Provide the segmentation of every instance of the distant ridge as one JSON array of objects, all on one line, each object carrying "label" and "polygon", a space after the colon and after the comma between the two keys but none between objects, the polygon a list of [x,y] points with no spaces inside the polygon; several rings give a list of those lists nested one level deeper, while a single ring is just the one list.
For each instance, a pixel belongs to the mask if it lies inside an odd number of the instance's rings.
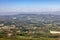
[{"label": "distant ridge", "polygon": [[23,14],[51,14],[56,15],[60,15],[60,11],[52,11],[54,12],[50,11],[52,12],[0,12],[0,15],[12,15]]}]

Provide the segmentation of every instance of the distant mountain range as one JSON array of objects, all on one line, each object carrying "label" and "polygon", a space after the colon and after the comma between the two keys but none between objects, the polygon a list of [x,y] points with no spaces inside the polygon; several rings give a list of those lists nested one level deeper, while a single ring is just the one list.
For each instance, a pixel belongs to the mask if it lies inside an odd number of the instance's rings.
[{"label": "distant mountain range", "polygon": [[26,13],[22,12],[18,12],[17,14],[11,15],[1,15],[0,17],[0,21],[13,20],[21,21],[28,22],[36,23],[41,22],[50,22],[48,23],[52,22],[50,23],[55,22],[60,22],[60,12],[39,12],[41,13],[35,12],[36,13],[32,12],[34,13],[29,12],[31,13],[28,13],[24,12]]},{"label": "distant mountain range", "polygon": [[0,15],[11,15],[22,14],[49,14],[60,15],[60,11],[53,11],[49,12],[0,12]]}]

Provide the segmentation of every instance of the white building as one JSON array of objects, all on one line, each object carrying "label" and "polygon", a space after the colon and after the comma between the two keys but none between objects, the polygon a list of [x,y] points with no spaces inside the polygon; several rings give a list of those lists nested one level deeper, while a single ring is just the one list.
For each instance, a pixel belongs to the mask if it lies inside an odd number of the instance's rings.
[{"label": "white building", "polygon": [[50,31],[51,34],[60,34],[60,31]]}]

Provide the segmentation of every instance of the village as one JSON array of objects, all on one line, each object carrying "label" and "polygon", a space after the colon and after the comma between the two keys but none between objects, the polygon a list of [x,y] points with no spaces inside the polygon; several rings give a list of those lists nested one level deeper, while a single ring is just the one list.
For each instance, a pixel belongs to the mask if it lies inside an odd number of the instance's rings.
[{"label": "village", "polygon": [[6,32],[8,37],[12,36],[13,35],[13,31],[16,30],[15,32],[18,33],[21,31],[17,29],[19,28],[15,28],[17,27],[14,25],[8,25],[4,26],[4,24],[0,24],[0,32],[5,31]]}]

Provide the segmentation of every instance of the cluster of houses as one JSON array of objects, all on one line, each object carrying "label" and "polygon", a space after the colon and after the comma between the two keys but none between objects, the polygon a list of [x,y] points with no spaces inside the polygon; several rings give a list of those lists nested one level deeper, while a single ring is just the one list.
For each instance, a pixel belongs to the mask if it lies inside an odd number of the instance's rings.
[{"label": "cluster of houses", "polygon": [[[7,30],[7,34],[9,37],[13,35],[13,30],[17,28],[16,27],[15,25],[8,25],[0,24],[0,32],[4,30],[2,29]],[[50,29],[50,33],[53,34],[60,34],[60,31],[51,31]],[[19,30],[16,31],[17,33],[21,31]],[[36,28],[37,27],[33,28],[36,29]],[[12,29],[12,30],[11,31],[11,29]]]},{"label": "cluster of houses", "polygon": [[[7,25],[5,26],[4,24],[0,24],[0,32],[4,30],[6,30],[8,38],[9,37],[13,35],[13,30],[17,28],[16,27],[15,25]],[[17,33],[21,31],[19,30],[16,31]]]},{"label": "cluster of houses", "polygon": [[0,24],[0,29],[14,29],[15,27],[15,25],[7,25],[5,26],[4,24]]}]

